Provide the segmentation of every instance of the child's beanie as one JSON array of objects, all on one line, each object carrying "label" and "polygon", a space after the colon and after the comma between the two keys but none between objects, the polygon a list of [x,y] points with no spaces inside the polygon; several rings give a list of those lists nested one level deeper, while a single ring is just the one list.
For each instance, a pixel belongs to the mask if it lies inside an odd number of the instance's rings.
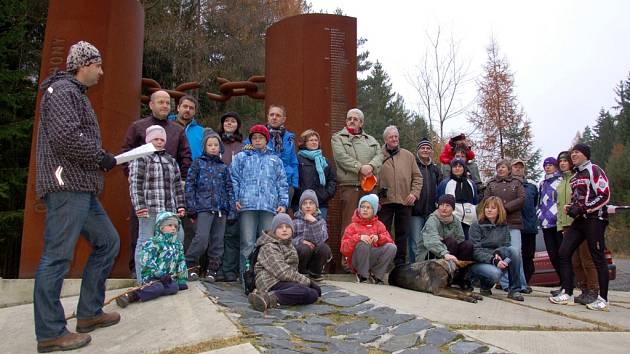
[{"label": "child's beanie", "polygon": [[294,227],[292,220],[287,213],[278,213],[273,219],[272,221],[271,230],[272,233],[275,233],[275,230],[281,226],[279,225],[286,224],[291,228],[291,229],[293,233],[295,232]]},{"label": "child's beanie", "polygon": [[217,132],[210,128],[205,128],[204,131],[202,141],[202,151],[206,152],[205,151],[205,147],[207,142],[207,139],[212,138],[214,138],[218,140],[220,148],[220,153],[223,154],[224,152],[224,145],[221,138]]},{"label": "child's beanie", "polygon": [[165,130],[162,126],[158,125],[150,125],[146,130],[146,136],[145,141],[146,143],[150,143],[153,139],[157,138],[161,138],[166,142],[167,138]]},{"label": "child's beanie", "polygon": [[319,207],[318,199],[316,194],[313,190],[309,189],[306,189],[301,195],[299,201],[299,207],[301,207],[303,202],[306,200],[312,200],[315,204],[318,209]]},{"label": "child's beanie", "polygon": [[249,131],[249,138],[251,142],[253,134],[258,133],[264,136],[265,137],[267,142],[270,140],[270,134],[268,130],[265,126],[261,124],[257,124],[257,125],[252,126]]},{"label": "child's beanie", "polygon": [[359,200],[358,207],[359,209],[363,202],[369,202],[373,209],[375,214],[378,210],[378,204],[379,200],[377,195],[375,194],[369,194],[364,196]]}]

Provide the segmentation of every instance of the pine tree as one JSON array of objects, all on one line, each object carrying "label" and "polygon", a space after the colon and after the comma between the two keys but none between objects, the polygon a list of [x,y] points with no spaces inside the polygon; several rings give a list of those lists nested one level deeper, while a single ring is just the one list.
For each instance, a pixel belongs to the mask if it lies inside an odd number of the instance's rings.
[{"label": "pine tree", "polygon": [[526,162],[528,169],[528,177],[535,177],[540,175],[540,150],[534,148],[530,121],[526,117],[514,92],[514,79],[506,59],[500,55],[497,43],[493,38],[487,49],[487,60],[484,66],[484,74],[478,82],[478,96],[477,107],[469,116],[469,120],[472,125],[478,128],[481,138],[477,142],[477,160],[482,174],[489,176],[493,174],[496,161],[501,158],[519,158]]},{"label": "pine tree", "polygon": [[590,145],[592,153],[591,154],[591,160],[595,163],[605,168],[607,162],[617,137],[616,124],[615,118],[607,111],[601,109],[595,125],[593,128],[593,138]]}]

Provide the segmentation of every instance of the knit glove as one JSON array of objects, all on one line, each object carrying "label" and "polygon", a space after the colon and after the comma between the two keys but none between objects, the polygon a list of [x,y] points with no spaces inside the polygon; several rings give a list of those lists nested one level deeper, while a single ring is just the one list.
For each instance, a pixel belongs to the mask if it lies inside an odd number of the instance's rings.
[{"label": "knit glove", "polygon": [[567,215],[575,219],[576,218],[585,214],[586,214],[586,212],[585,208],[580,206],[576,204],[572,204],[568,209],[567,211]]},{"label": "knit glove", "polygon": [[104,171],[106,172],[110,170],[116,166],[116,160],[113,154],[112,154],[108,152],[104,152],[104,156],[102,158],[98,163],[99,167]]}]

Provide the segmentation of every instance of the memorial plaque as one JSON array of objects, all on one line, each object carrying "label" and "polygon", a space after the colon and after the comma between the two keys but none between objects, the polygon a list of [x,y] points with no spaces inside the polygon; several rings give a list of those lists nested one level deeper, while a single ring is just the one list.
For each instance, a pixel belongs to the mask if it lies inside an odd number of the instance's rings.
[{"label": "memorial plaque", "polygon": [[[272,104],[284,105],[287,109],[287,128],[299,135],[306,129],[315,129],[320,135],[323,152],[334,167],[330,141],[331,135],[345,127],[345,116],[348,110],[356,106],[357,85],[356,74],[356,19],[351,17],[321,14],[309,14],[291,17],[278,22],[268,29],[266,45],[266,97],[265,101],[266,107]],[[329,204],[328,222],[329,244],[333,252],[332,270],[340,270],[340,255],[339,251],[341,232],[340,203],[336,197]]]}]

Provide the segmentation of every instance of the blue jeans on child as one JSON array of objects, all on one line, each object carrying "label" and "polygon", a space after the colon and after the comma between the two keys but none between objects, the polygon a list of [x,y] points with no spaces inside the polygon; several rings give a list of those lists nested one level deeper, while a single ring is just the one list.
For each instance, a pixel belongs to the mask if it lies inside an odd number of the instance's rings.
[{"label": "blue jeans on child", "polygon": [[[144,243],[150,239],[154,234],[155,223],[157,215],[150,213],[148,217],[144,217],[138,218],[139,227],[138,238],[135,250],[135,254],[136,274],[138,283],[142,283],[141,275],[142,265],[139,258],[139,253]],[[179,241],[183,243],[184,239],[184,231],[182,226],[178,230],[177,237]]]},{"label": "blue jeans on child", "polygon": [[76,244],[81,233],[89,241],[93,248],[85,266],[82,279],[79,301],[76,312],[78,319],[87,319],[101,314],[105,295],[105,281],[110,273],[119,249],[119,235],[95,194],[87,192],[56,192],[46,194],[44,198],[47,209],[44,236],[44,248],[35,278],[34,291],[34,311],[36,336],[38,341],[55,339],[68,333],[64,311],[60,301],[60,295],[64,277],[69,270],[74,254]]},{"label": "blue jeans on child", "polygon": [[416,261],[416,257],[417,243],[422,239],[421,232],[428,217],[418,216],[412,215],[409,220],[409,226],[408,233],[409,231],[408,244],[408,254],[410,263],[414,263]]},{"label": "blue jeans on child", "polygon": [[245,270],[245,264],[250,255],[254,250],[257,239],[263,230],[268,230],[271,226],[274,217],[273,213],[267,211],[253,210],[239,212],[240,240],[240,266],[241,280],[242,278],[242,274]]},{"label": "blue jeans on child", "polygon": [[505,252],[506,252],[511,260],[507,269],[502,270],[490,263],[475,263],[470,268],[469,275],[472,281],[479,280],[481,289],[489,289],[497,283],[502,275],[508,274],[509,284],[506,288],[511,292],[520,290],[523,286],[520,279],[519,270],[522,266],[520,251],[513,246],[501,248]]},{"label": "blue jeans on child", "polygon": [[[517,229],[510,229],[511,246],[518,250],[521,257],[521,265],[519,271],[520,283],[523,287],[517,290],[524,290],[527,286],[527,282],[525,277],[524,270],[522,264],[522,255],[521,250],[522,248],[521,231]],[[508,276],[505,272],[500,279],[500,284],[503,289],[508,289],[509,285]]]}]

